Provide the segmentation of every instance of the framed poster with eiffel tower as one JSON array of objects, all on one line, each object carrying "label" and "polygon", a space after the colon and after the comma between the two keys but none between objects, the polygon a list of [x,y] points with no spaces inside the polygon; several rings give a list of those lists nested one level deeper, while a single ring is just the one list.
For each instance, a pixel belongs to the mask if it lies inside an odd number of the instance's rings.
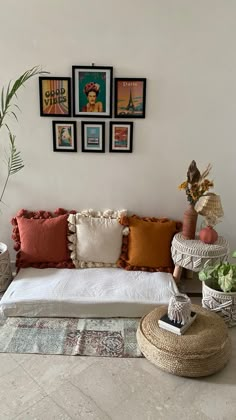
[{"label": "framed poster with eiffel tower", "polygon": [[146,78],[115,78],[115,117],[122,118],[145,118],[146,92]]}]

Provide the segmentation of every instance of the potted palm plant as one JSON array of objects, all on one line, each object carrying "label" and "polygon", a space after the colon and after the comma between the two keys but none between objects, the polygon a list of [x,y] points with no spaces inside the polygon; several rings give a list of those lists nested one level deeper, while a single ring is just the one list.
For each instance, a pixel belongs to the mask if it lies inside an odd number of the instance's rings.
[{"label": "potted palm plant", "polygon": [[[20,152],[16,147],[16,136],[14,135],[9,127],[9,122],[11,117],[17,119],[17,108],[19,111],[19,107],[13,102],[17,98],[17,94],[19,90],[28,80],[37,75],[46,73],[38,66],[36,66],[26,71],[18,78],[14,82],[10,81],[6,87],[1,89],[0,100],[0,131],[5,129],[9,140],[9,151],[6,158],[6,162],[7,171],[5,179],[0,190],[0,204],[3,204],[3,199],[9,179],[13,175],[23,169],[24,165]],[[9,255],[7,247],[5,244],[0,242],[0,291],[5,290],[10,282],[12,277]]]},{"label": "potted palm plant", "polygon": [[[208,266],[199,272],[199,278],[203,283],[203,291],[202,306],[205,308],[218,313],[223,317],[225,321],[230,327],[236,325],[236,264],[232,264],[228,262],[222,262],[213,266]],[[234,251],[232,255],[236,259],[236,251]]]}]

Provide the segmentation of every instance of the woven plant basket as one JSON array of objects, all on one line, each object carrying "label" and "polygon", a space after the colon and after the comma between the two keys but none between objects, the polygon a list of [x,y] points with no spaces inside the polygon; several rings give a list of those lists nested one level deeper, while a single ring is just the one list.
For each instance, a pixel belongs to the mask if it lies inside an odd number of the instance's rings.
[{"label": "woven plant basket", "polygon": [[226,324],[230,327],[236,326],[236,292],[223,292],[215,290],[210,287],[203,281],[202,292],[203,297],[202,300],[202,306],[207,309],[220,315],[224,320]]},{"label": "woven plant basket", "polygon": [[3,243],[0,242],[0,292],[5,291],[10,283],[12,279],[12,274],[9,254],[7,246]]}]

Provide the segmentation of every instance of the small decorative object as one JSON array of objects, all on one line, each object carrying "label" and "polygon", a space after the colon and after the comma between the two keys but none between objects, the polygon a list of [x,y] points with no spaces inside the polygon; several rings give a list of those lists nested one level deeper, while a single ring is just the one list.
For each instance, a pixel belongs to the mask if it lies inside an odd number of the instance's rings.
[{"label": "small decorative object", "polygon": [[[204,269],[199,272],[199,278],[203,283],[203,293],[202,306],[205,308],[215,312],[222,316],[226,323],[229,327],[236,326],[236,264],[231,264],[228,262],[222,262],[215,265],[205,267]],[[236,251],[231,255],[236,259]]]},{"label": "small decorative object", "polygon": [[199,236],[202,241],[209,244],[212,244],[216,242],[218,238],[218,233],[214,230],[213,226],[219,222],[221,217],[224,215],[223,209],[221,203],[220,196],[213,193],[208,193],[201,196],[195,206],[195,210],[196,210],[198,214],[203,215],[205,219],[205,225],[207,226],[200,230]]},{"label": "small decorative object", "polygon": [[133,140],[133,122],[110,122],[110,144],[109,151],[112,152],[117,152],[130,153],[132,152]]},{"label": "small decorative object", "polygon": [[72,121],[54,121],[52,122],[53,126],[53,150],[56,152],[76,152],[77,150],[76,133],[76,122]]},{"label": "small decorative object", "polygon": [[174,294],[170,299],[168,307],[168,316],[170,320],[175,322],[184,325],[189,322],[191,315],[191,301],[189,297],[187,295],[183,294]]},{"label": "small decorative object", "polygon": [[209,164],[205,170],[201,174],[197,167],[196,162],[193,160],[189,166],[187,173],[187,180],[180,184],[178,188],[181,190],[184,189],[186,193],[189,204],[190,205],[187,211],[185,212],[183,220],[183,235],[184,239],[194,239],[195,235],[198,213],[194,207],[200,197],[204,195],[208,190],[214,186],[213,182],[206,178],[211,170],[211,165]]},{"label": "small decorative object", "polygon": [[94,117],[99,117],[104,118],[112,116],[112,83],[113,67],[98,67],[93,65],[91,66],[72,66],[73,80],[73,116]]},{"label": "small decorative object", "polygon": [[146,78],[115,78],[115,117],[124,118],[145,118],[146,87]]},{"label": "small decorative object", "polygon": [[71,117],[71,79],[68,77],[39,77],[39,83],[40,105],[40,115],[49,117],[56,116],[64,116]]},{"label": "small decorative object", "polygon": [[201,231],[199,233],[199,237],[202,242],[209,244],[213,244],[217,241],[218,237],[218,233],[210,226],[206,226],[205,228],[201,229]]},{"label": "small decorative object", "polygon": [[82,121],[81,128],[82,148],[82,152],[97,152],[104,153],[105,151],[105,122],[86,122]]}]

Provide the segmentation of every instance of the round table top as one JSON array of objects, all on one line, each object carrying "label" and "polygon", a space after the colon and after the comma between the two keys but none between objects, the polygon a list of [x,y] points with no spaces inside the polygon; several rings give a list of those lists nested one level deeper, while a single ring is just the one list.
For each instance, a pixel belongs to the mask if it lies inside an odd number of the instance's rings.
[{"label": "round table top", "polygon": [[183,335],[178,335],[168,331],[159,327],[158,320],[166,313],[168,308],[165,304],[158,307],[145,316],[141,321],[141,329],[146,338],[154,345],[160,349],[180,354],[211,354],[213,350],[223,342],[225,341],[228,336],[228,330],[223,320],[216,314],[197,305],[192,305],[192,311],[197,312],[197,316],[192,324]]},{"label": "round table top", "polygon": [[191,240],[184,239],[181,233],[177,233],[174,237],[172,243],[172,252],[177,251],[182,254],[186,254],[190,256],[212,258],[224,256],[229,254],[229,243],[226,239],[221,236],[218,237],[217,241],[213,244],[207,244],[203,242],[197,237],[195,239]]}]

